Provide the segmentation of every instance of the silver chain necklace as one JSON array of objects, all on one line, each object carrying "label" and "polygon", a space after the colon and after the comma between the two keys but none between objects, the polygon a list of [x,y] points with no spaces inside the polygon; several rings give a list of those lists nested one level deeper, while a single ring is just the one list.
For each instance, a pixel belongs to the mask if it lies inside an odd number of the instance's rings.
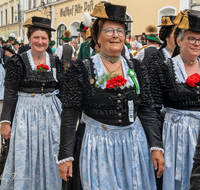
[{"label": "silver chain necklace", "polygon": [[45,52],[41,55],[39,55],[35,53],[31,50],[31,52],[34,56],[38,58],[42,58],[45,54],[47,52]]},{"label": "silver chain necklace", "polygon": [[165,49],[170,52],[173,53],[174,51],[174,49],[171,49],[166,46]]},{"label": "silver chain necklace", "polygon": [[[33,54],[32,55],[34,56],[36,60],[39,64],[40,66],[40,62],[43,60],[39,61],[35,54],[31,51]],[[41,58],[46,54],[44,53]]]}]

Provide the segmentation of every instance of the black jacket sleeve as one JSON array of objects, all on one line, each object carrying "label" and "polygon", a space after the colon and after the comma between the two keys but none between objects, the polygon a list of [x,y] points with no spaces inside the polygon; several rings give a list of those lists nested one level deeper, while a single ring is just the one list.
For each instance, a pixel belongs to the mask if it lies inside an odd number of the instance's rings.
[{"label": "black jacket sleeve", "polygon": [[161,51],[155,51],[157,52],[153,52],[149,58],[147,66],[148,73],[150,81],[150,85],[151,93],[154,103],[153,107],[155,108],[156,112],[157,119],[159,120],[160,126],[160,130],[162,134],[162,127],[164,120],[165,114],[165,110],[161,108],[164,100],[163,95],[164,94],[163,89],[163,85],[165,85],[164,77],[163,74],[162,70],[161,65],[163,65],[164,58]]},{"label": "black jacket sleeve", "polygon": [[57,95],[58,97],[61,101],[62,102],[63,85],[64,74],[65,72],[64,73],[64,68],[63,64],[59,59],[58,57],[55,57],[55,62],[56,66],[57,74],[58,83],[56,85],[56,89],[60,89],[59,90],[60,93]]},{"label": "black jacket sleeve", "polygon": [[1,116],[1,121],[5,120],[8,121],[12,122],[13,116],[14,116],[15,108],[18,96],[17,95],[17,91],[12,89],[13,88],[5,87],[4,96],[3,104],[3,108]]},{"label": "black jacket sleeve", "polygon": [[154,101],[154,107],[158,110],[160,110],[162,108],[163,98],[161,83],[162,73],[160,65],[161,65],[163,61],[161,55],[160,57],[159,51],[155,51],[157,52],[153,52],[149,58],[147,66],[148,76],[149,74],[150,84],[151,94]]},{"label": "black jacket sleeve", "polygon": [[62,111],[61,116],[61,121],[60,138],[60,148],[58,158],[58,160],[61,160],[66,158],[73,157],[74,152],[75,136],[75,132],[77,123],[79,116],[79,111],[74,109],[70,109],[65,107]]},{"label": "black jacket sleeve", "polygon": [[61,160],[66,158],[73,157],[74,153],[75,133],[77,122],[79,118],[80,114],[82,110],[83,98],[84,98],[83,94],[82,79],[82,73],[80,72],[81,68],[79,64],[83,64],[81,60],[77,60],[79,61],[74,62],[71,66],[67,71],[63,80],[63,84],[62,103],[62,108],[63,108],[61,116],[61,120],[60,141],[60,148],[59,153],[58,160]]},{"label": "black jacket sleeve", "polygon": [[149,142],[150,147],[154,147],[163,148],[163,142],[162,144],[161,134],[159,126],[159,123],[156,116],[156,112],[154,108],[152,107],[148,107],[140,106],[138,112],[138,116],[141,122],[146,134],[148,142]]},{"label": "black jacket sleeve", "polygon": [[24,68],[23,68],[20,56],[19,55],[15,55],[13,56],[7,61],[9,61],[8,66],[6,73],[4,87],[5,85],[4,99],[3,108],[1,116],[1,121],[3,120],[7,120],[11,122],[14,115],[15,108],[18,97],[18,95],[17,94],[20,83],[23,77]]},{"label": "black jacket sleeve", "polygon": [[154,108],[153,100],[151,96],[150,86],[149,83],[150,83],[146,67],[144,64],[145,63],[135,63],[135,71],[136,71],[140,87],[140,96],[141,102],[137,113],[140,120],[145,131],[150,147],[154,147],[163,148],[163,146],[161,136],[160,125],[157,118],[155,109]]},{"label": "black jacket sleeve", "polygon": [[193,167],[190,180],[190,186],[189,190],[199,190],[200,188],[200,134],[199,132],[197,143],[196,149],[193,160],[194,160]]}]

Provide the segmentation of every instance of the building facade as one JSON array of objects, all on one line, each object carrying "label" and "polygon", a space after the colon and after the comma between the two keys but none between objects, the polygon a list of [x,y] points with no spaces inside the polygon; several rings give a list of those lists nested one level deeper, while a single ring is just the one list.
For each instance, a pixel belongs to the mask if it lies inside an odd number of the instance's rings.
[{"label": "building facade", "polygon": [[26,0],[0,0],[0,36],[4,35],[6,38],[8,37],[10,33],[13,33],[17,36],[15,37],[21,36],[22,38],[23,34],[22,26],[23,22],[23,8],[26,3]]},{"label": "building facade", "polygon": [[[14,32],[16,36],[20,35],[25,41],[26,44],[28,41],[26,37],[26,29],[22,28],[23,22],[28,18],[34,16],[40,16],[50,18],[52,22],[52,27],[57,31],[52,33],[52,39],[56,41],[56,45],[63,43],[61,39],[63,33],[66,29],[71,31],[73,37],[80,35],[76,30],[82,20],[82,11],[91,12],[93,11],[95,4],[100,2],[100,0],[9,0],[0,0],[0,36],[3,34],[7,36],[10,32]],[[165,1],[151,0],[152,1],[146,0],[106,0],[114,4],[125,5],[127,8],[127,19],[134,21],[128,24],[128,35],[141,35],[142,32],[145,32],[145,27],[150,24],[159,25],[161,21],[161,17],[164,15],[176,15],[179,11],[187,8],[200,9],[200,0],[169,0]]]}]

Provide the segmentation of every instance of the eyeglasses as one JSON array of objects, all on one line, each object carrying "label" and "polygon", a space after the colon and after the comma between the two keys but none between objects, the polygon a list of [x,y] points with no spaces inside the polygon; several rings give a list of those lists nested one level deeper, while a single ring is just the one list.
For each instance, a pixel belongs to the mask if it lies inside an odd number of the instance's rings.
[{"label": "eyeglasses", "polygon": [[[195,44],[196,42],[197,40],[200,45],[200,38],[198,39],[193,37],[190,37],[186,38],[190,44]],[[183,39],[184,39],[184,38],[183,37]]]},{"label": "eyeglasses", "polygon": [[123,28],[115,29],[111,28],[107,28],[101,31],[105,31],[105,33],[109,36],[113,36],[115,31],[117,31],[118,36],[123,37],[126,33],[128,31]]}]

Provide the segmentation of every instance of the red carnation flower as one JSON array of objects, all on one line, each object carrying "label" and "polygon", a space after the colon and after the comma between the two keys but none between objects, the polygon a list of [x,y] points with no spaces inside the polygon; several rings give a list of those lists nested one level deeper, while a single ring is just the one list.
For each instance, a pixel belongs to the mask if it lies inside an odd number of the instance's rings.
[{"label": "red carnation flower", "polygon": [[49,70],[49,66],[47,65],[43,65],[43,69]]},{"label": "red carnation flower", "polygon": [[37,65],[36,69],[38,70],[41,66],[41,69],[43,64],[38,64],[40,65]]},{"label": "red carnation flower", "polygon": [[35,75],[37,75],[37,71],[45,71],[49,70],[49,66],[45,64],[39,64],[38,66],[37,64]]},{"label": "red carnation flower", "polygon": [[87,29],[87,27],[84,27],[83,30],[86,31]]},{"label": "red carnation flower", "polygon": [[115,89],[119,87],[120,86],[124,86],[127,81],[127,80],[122,77],[123,76],[117,75],[116,77],[112,78],[107,81],[106,88],[110,89],[113,88]]},{"label": "red carnation flower", "polygon": [[200,75],[197,73],[194,74],[189,76],[186,80],[187,85],[192,86],[190,87],[195,87],[196,85],[196,83],[200,82]]}]

